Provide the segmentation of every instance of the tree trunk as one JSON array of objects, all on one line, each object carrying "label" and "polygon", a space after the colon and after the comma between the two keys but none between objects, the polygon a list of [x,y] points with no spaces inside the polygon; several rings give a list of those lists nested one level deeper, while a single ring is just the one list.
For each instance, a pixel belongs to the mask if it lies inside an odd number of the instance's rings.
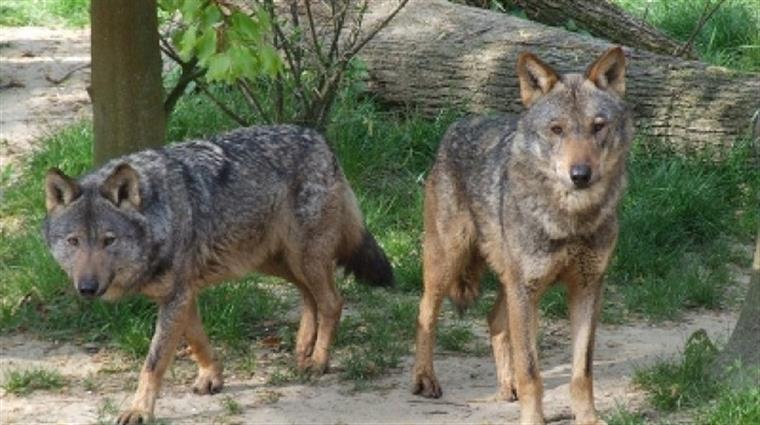
[{"label": "tree trunk", "polygon": [[[415,105],[425,115],[434,116],[444,107],[457,107],[473,112],[499,111],[517,113],[524,111],[520,100],[515,65],[519,52],[530,50],[562,72],[578,72],[610,46],[607,42],[499,13],[456,4],[443,0],[412,0],[387,27],[376,36],[360,54],[369,69],[369,87],[380,99],[390,103]],[[627,100],[634,110],[638,134],[657,143],[666,143],[679,150],[693,150],[709,145],[727,146],[733,143],[736,137],[747,134],[747,124],[760,103],[760,76],[756,74],[738,74],[721,68],[633,49],[626,49],[629,65],[627,72]],[[371,2],[366,19],[367,27],[386,14],[395,1],[377,0]]]},{"label": "tree trunk", "polygon": [[605,0],[515,0],[515,3],[525,10],[527,16],[536,21],[555,26],[564,26],[568,19],[572,19],[593,34],[610,40],[614,42],[658,53],[672,55],[682,44],[674,40],[644,21],[629,14],[619,7]]},{"label": "tree trunk", "polygon": [[[760,228],[757,237],[751,279],[747,295],[745,299],[735,328],[725,348],[719,355],[717,365],[717,372],[719,376],[727,377],[730,383],[737,387],[743,387],[747,385],[757,385],[760,375],[760,324]],[[736,365],[742,366],[737,370],[731,370]]]},{"label": "tree trunk", "polygon": [[[742,387],[746,385],[756,385],[760,378],[760,331],[760,225],[759,223],[753,259],[749,289],[742,308],[738,321],[726,346],[717,359],[716,371],[719,376],[726,376],[735,387]],[[756,147],[760,144],[760,109],[754,115],[752,137]],[[731,367],[738,363],[742,366],[741,370],[732,372]],[[760,191],[756,195],[760,204]]]},{"label": "tree trunk", "polygon": [[163,89],[161,71],[161,59],[159,50],[156,0],[93,0],[91,4],[91,32],[92,76],[91,95],[93,103],[94,137],[93,155],[95,164],[99,165],[112,158],[141,149],[163,145],[165,139],[166,116],[163,106]]}]

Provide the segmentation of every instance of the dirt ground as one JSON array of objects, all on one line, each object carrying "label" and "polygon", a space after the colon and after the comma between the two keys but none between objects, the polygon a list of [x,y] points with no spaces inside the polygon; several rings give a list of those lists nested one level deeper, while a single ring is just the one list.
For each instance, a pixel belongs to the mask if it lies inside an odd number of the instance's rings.
[{"label": "dirt ground", "polygon": [[[179,360],[167,376],[161,398],[157,402],[156,416],[172,424],[211,423],[356,424],[371,423],[418,424],[476,424],[514,422],[519,418],[518,404],[488,400],[497,391],[494,365],[490,356],[464,355],[438,352],[436,356],[436,369],[445,394],[438,400],[428,400],[414,396],[409,392],[412,357],[405,358],[402,367],[373,382],[365,389],[355,390],[352,383],[339,380],[336,374],[329,374],[310,384],[269,385],[267,367],[257,368],[252,377],[228,372],[224,392],[214,396],[196,396],[188,389],[195,369],[189,360]],[[63,390],[38,392],[22,397],[6,394],[0,396],[0,422],[8,424],[45,423],[93,423],[111,418],[113,410],[128,407],[139,367],[133,364],[125,365],[108,353],[90,353],[91,347],[35,340],[24,335],[0,336],[0,369],[38,367],[58,370],[71,382]],[[634,369],[679,352],[688,336],[697,329],[705,329],[712,338],[725,341],[737,318],[731,313],[700,313],[687,315],[682,321],[654,326],[643,324],[600,327],[595,358],[595,386],[597,407],[604,412],[612,412],[621,405],[636,410],[645,396],[629,384]],[[570,357],[568,325],[560,321],[549,325],[543,339],[551,339],[550,347],[542,352],[541,368],[545,384],[545,413],[559,423],[568,423]],[[233,414],[224,406],[229,399],[239,403],[240,412]],[[95,380],[94,384],[87,385],[87,379]]]},{"label": "dirt ground", "polygon": [[37,27],[0,27],[0,171],[10,164],[17,164],[20,157],[29,152],[40,137],[61,126],[91,115],[91,104],[85,87],[90,83],[89,30],[52,29]]},{"label": "dirt ground", "polygon": [[[356,423],[473,424],[515,422],[518,417],[518,404],[488,400],[497,391],[493,360],[487,355],[464,355],[438,352],[436,356],[436,367],[445,395],[437,401],[414,397],[409,391],[412,356],[405,358],[402,367],[360,390],[341,380],[333,372],[310,384],[269,385],[266,358],[252,375],[232,371],[226,374],[226,387],[220,395],[196,397],[189,389],[194,367],[188,360],[179,360],[167,377],[156,411],[157,417],[170,423],[318,423],[333,424]],[[0,171],[33,150],[40,136],[91,113],[86,87],[89,79],[89,43],[87,30],[27,28],[0,28]],[[0,391],[0,424],[111,422],[114,411],[127,407],[135,385],[139,364],[125,364],[112,352],[94,350],[91,346],[52,341],[42,341],[23,334],[0,336],[0,371],[38,366],[59,371],[70,383],[59,391],[42,391],[19,397]],[[635,368],[679,352],[690,333],[702,328],[719,341],[725,341],[736,321],[736,313],[689,313],[682,321],[653,326],[645,323],[618,326],[602,325],[599,329],[595,359],[596,406],[603,412],[610,412],[621,406],[636,409],[645,397],[629,384]],[[567,323],[559,321],[545,327],[541,365],[545,386],[545,413],[557,423],[568,423],[570,355]],[[477,332],[485,344],[485,329],[482,325]],[[229,409],[232,399],[241,409]]]}]

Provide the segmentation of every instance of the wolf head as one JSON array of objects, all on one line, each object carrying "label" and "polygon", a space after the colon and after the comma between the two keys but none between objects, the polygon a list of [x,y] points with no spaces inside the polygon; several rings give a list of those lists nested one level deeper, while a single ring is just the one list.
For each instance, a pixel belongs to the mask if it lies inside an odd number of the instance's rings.
[{"label": "wolf head", "polygon": [[632,137],[632,121],[623,99],[625,88],[625,58],[621,47],[616,47],[605,52],[598,59],[588,66],[584,74],[568,74],[560,76],[549,66],[530,53],[521,53],[517,65],[522,100],[527,109],[520,122],[520,137],[515,143],[522,159],[532,160],[531,164],[567,191],[569,197],[588,198],[593,189],[610,174],[616,173],[618,164],[623,161]]},{"label": "wolf head", "polygon": [[87,298],[101,297],[110,300],[118,298],[133,288],[139,278],[147,272],[146,258],[150,235],[146,221],[141,212],[142,205],[138,174],[129,164],[120,164],[104,179],[90,179],[78,182],[56,169],[51,169],[47,174],[45,183],[47,215],[44,222],[43,231],[46,242],[53,256],[72,281],[78,293]]}]

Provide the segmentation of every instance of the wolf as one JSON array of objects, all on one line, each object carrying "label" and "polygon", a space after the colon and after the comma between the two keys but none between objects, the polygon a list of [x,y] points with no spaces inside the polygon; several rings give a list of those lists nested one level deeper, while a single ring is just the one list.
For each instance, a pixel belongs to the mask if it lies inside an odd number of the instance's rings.
[{"label": "wolf", "polygon": [[209,285],[254,271],[281,277],[297,285],[304,305],[294,348],[299,369],[322,374],[328,365],[330,345],[341,315],[342,301],[334,282],[335,266],[342,266],[359,280],[379,287],[393,284],[393,270],[385,254],[366,227],[356,199],[336,159],[323,137],[314,130],[290,125],[243,128],[205,140],[197,140],[119,157],[77,180],[51,168],[45,178],[47,214],[43,226],[44,238],[53,256],[72,281],[77,292],[83,297],[115,300],[130,294],[143,294],[159,304],[157,323],[131,407],[117,418],[119,425],[151,421],[163,374],[171,362],[179,341],[184,338],[199,369],[193,389],[198,394],[214,394],[223,387],[222,366],[215,358],[201,323],[197,302],[198,291]]},{"label": "wolf", "polygon": [[435,398],[443,395],[432,366],[436,323],[443,297],[448,296],[458,308],[465,308],[478,296],[481,275],[488,266],[500,280],[498,295],[488,317],[491,341],[501,399],[512,401],[519,398],[522,423],[543,424],[542,385],[536,348],[537,304],[544,291],[558,280],[568,287],[573,359],[570,392],[576,423],[602,424],[595,410],[593,398],[592,364],[595,327],[601,306],[603,277],[618,236],[617,209],[626,181],[625,161],[634,135],[631,114],[624,101],[626,60],[620,47],[607,50],[581,74],[560,75],[530,52],[519,55],[517,67],[521,98],[526,109],[521,116],[467,117],[451,125],[442,139],[432,171],[426,180],[424,208],[423,294],[420,302],[413,373],[413,393]]}]

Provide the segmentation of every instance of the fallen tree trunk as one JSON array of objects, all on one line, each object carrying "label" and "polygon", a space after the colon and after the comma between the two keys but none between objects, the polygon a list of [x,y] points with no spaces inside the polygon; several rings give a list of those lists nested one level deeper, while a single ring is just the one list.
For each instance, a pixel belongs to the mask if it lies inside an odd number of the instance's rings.
[{"label": "fallen tree trunk", "polygon": [[[477,113],[496,111],[518,113],[522,111],[515,68],[519,52],[530,50],[562,72],[580,72],[594,58],[610,46],[606,41],[583,36],[503,14],[456,4],[443,0],[413,0],[359,54],[367,65],[370,90],[387,103],[414,105],[425,115],[434,116],[443,108],[454,107]],[[655,137],[677,149],[690,151],[709,145],[729,146],[737,137],[746,135],[751,116],[760,106],[760,76],[756,74],[738,74],[721,68],[633,49],[626,49],[629,65],[627,72],[627,100],[633,106],[639,135]],[[370,24],[386,14],[396,1],[371,1],[366,21]]]},{"label": "fallen tree trunk", "polygon": [[664,54],[672,55],[681,47],[681,43],[669,37],[648,23],[629,14],[619,7],[605,0],[517,0],[514,2],[524,9],[528,17],[536,21],[555,26],[565,25],[568,19],[572,19],[594,35],[633,47]]}]

